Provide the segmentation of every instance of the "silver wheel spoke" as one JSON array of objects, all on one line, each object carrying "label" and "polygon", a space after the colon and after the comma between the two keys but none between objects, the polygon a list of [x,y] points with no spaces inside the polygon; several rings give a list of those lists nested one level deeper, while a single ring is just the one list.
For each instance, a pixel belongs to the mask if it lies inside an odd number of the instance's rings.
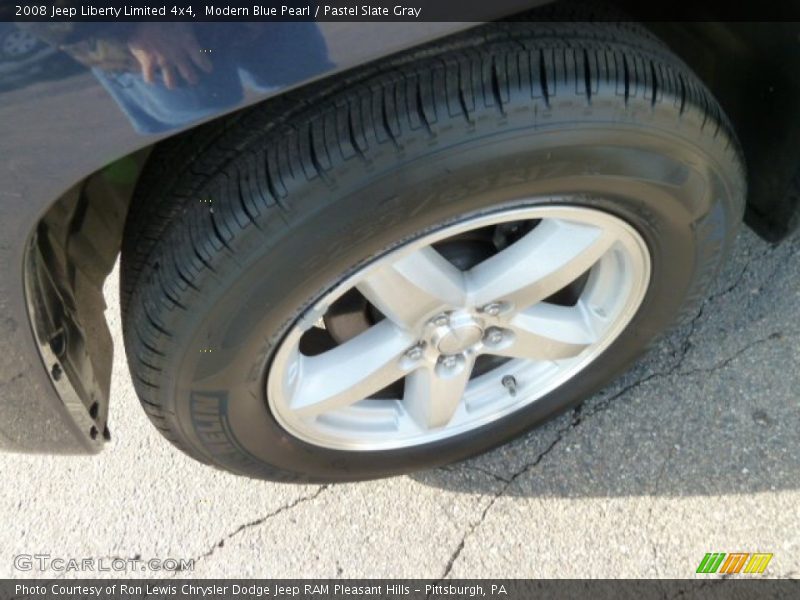
[{"label": "silver wheel spoke", "polygon": [[616,238],[608,231],[592,225],[570,222],[558,219],[551,219],[543,221],[529,233],[502,251],[479,264],[466,274],[468,287],[476,305],[480,306],[491,302],[502,301],[511,303],[515,311],[521,311],[550,296],[578,278],[600,259],[611,247]]},{"label": "silver wheel spoke", "polygon": [[546,361],[570,358],[578,355],[597,339],[592,329],[591,323],[581,305],[566,307],[544,303],[540,303],[514,316],[509,325],[512,335],[509,343],[496,350],[486,350],[492,354],[517,358]]},{"label": "silver wheel spoke", "polygon": [[460,306],[464,301],[463,274],[444,258],[433,248],[428,246],[383,267],[371,274],[357,286],[361,293],[390,320],[407,329],[411,329],[424,319],[448,306]]},{"label": "silver wheel spoke", "polygon": [[425,366],[414,371],[406,378],[403,402],[406,410],[419,427],[425,430],[442,427],[448,424],[460,405],[472,371],[475,359],[470,356],[458,356],[458,367],[451,370],[444,368],[441,364]]},{"label": "silver wheel spoke", "polygon": [[406,375],[401,365],[401,358],[413,341],[412,337],[401,331],[389,321],[382,321],[356,337],[320,355],[311,357],[301,356],[300,361],[298,382],[291,401],[291,408],[303,416],[309,417],[350,405],[371,395]]},{"label": "silver wheel spoke", "polygon": [[[428,444],[467,433],[511,414],[557,390],[604,352],[631,323],[648,289],[651,267],[647,245],[635,229],[617,217],[593,208],[546,203],[493,210],[429,231],[346,276],[340,284],[314,300],[315,311],[292,325],[275,353],[267,380],[267,401],[275,419],[288,434],[315,446],[347,452],[392,450]],[[585,284],[574,286],[575,305],[563,306],[550,297],[586,274]],[[458,261],[475,266],[463,272],[436,250]],[[520,238],[510,236],[513,231],[523,232]]]}]

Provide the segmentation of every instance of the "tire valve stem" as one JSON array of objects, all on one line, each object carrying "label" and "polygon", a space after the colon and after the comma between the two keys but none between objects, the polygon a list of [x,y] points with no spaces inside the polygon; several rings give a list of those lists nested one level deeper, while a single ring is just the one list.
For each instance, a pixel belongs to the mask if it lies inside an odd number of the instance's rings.
[{"label": "tire valve stem", "polygon": [[511,397],[516,396],[517,390],[517,382],[514,376],[510,375],[507,375],[502,378],[501,382],[508,392]]}]

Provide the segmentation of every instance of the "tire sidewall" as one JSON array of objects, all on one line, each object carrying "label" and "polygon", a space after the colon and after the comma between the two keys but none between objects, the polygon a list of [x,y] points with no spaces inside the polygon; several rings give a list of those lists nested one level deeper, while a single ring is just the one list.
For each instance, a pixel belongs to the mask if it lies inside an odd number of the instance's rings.
[{"label": "tire sidewall", "polygon": [[[736,228],[737,163],[720,154],[709,137],[691,133],[702,129],[684,121],[682,131],[671,130],[653,116],[649,124],[554,123],[546,127],[511,127],[488,136],[439,135],[434,146],[405,144],[406,158],[398,168],[396,158],[376,156],[367,166],[340,168],[296,193],[283,223],[274,223],[274,230],[252,230],[239,242],[236,267],[221,277],[215,293],[205,295],[175,335],[176,355],[169,370],[171,392],[167,409],[194,450],[228,470],[257,477],[312,480],[354,480],[402,473],[452,462],[499,445],[589,396],[627,367],[679,315],[692,311],[716,270]],[[359,267],[409,240],[469,216],[509,208],[544,204],[578,205],[603,210],[624,219],[642,235],[651,252],[652,274],[644,301],[626,330],[594,361],[561,387],[510,415],[465,434],[421,446],[378,452],[342,452],[309,445],[284,431],[271,415],[266,398],[266,379],[272,355],[295,320],[320,297]]]}]

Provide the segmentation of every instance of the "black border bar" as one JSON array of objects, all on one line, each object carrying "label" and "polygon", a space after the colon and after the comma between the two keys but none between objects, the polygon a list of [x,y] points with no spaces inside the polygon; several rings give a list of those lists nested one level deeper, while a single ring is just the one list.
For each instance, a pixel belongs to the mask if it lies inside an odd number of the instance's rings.
[{"label": "black border bar", "polygon": [[682,3],[671,0],[339,0],[35,0],[0,0],[0,21],[70,22],[215,21],[436,22],[450,21],[479,22],[503,19],[535,21],[544,20],[607,21],[634,20],[659,21],[797,21],[800,28],[800,0],[757,1],[753,0],[696,0],[691,3]]}]

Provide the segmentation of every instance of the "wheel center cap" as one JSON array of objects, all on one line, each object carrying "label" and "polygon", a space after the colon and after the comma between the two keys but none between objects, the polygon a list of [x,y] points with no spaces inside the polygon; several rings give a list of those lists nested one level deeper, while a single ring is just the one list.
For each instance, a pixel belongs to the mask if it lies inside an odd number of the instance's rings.
[{"label": "wheel center cap", "polygon": [[437,350],[442,354],[449,355],[460,353],[471,347],[480,341],[483,336],[483,329],[474,321],[470,319],[459,322],[454,322],[437,336],[436,345]]}]

